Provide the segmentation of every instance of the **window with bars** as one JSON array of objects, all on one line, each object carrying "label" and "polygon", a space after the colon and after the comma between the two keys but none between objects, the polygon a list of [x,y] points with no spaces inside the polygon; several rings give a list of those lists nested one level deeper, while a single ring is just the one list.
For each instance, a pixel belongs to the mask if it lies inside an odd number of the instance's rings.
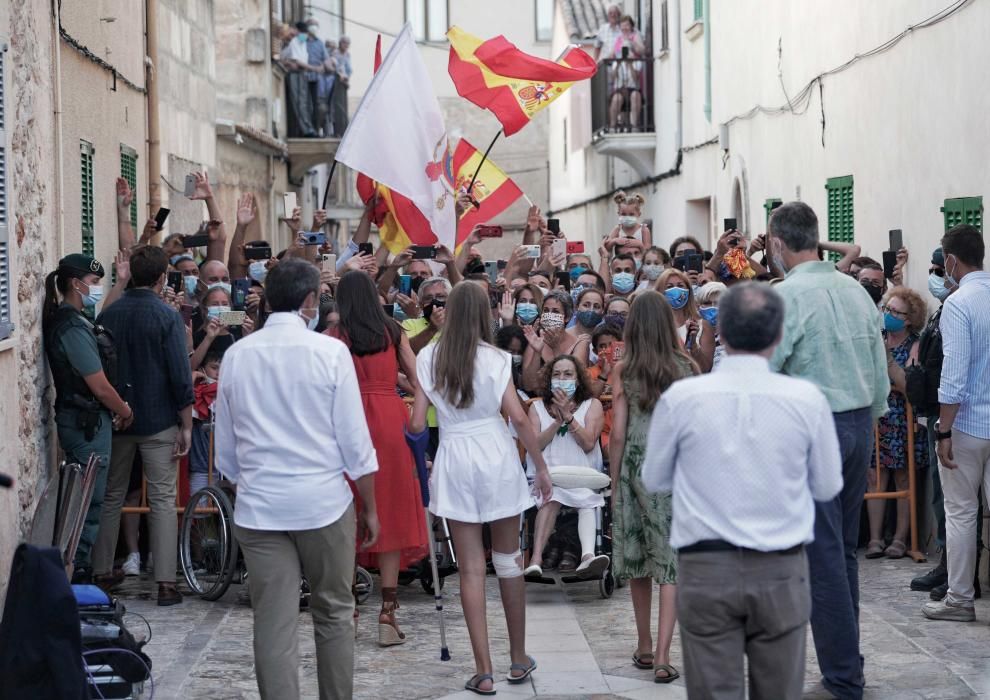
[{"label": "window with bars", "polygon": [[5,86],[6,50],[7,44],[4,38],[0,43],[0,341],[8,338],[13,332],[11,292],[11,266],[9,242],[8,211],[8,181],[6,119],[6,91]]},{"label": "window with bars", "polygon": [[130,209],[130,223],[133,229],[137,227],[137,162],[138,154],[134,149],[123,144],[120,145],[121,176],[128,182],[133,194]]},{"label": "window with bars", "polygon": [[941,211],[944,216],[945,231],[957,225],[964,224],[972,225],[983,232],[983,211],[982,196],[945,199]]},{"label": "window with bars", "polygon": [[93,162],[94,149],[91,143],[83,140],[80,144],[81,194],[81,202],[80,219],[82,246],[81,252],[87,255],[95,257],[95,248],[94,231],[95,227],[94,212],[94,195]]}]

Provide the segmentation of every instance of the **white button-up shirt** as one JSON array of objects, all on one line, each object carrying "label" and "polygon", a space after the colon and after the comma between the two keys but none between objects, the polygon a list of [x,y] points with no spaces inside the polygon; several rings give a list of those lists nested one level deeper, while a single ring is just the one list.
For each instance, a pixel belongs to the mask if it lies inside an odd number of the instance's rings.
[{"label": "white button-up shirt", "polygon": [[977,271],[964,275],[958,288],[944,303],[940,320],[943,354],[943,363],[940,380],[939,399],[941,404],[961,404],[951,428],[981,439],[990,439],[990,272]]},{"label": "white button-up shirt", "polygon": [[215,455],[217,469],[237,485],[234,522],[241,527],[260,530],[303,530],[320,528],[339,520],[353,499],[344,474],[354,480],[378,470],[376,454],[371,442],[352,358],[346,346],[338,340],[308,330],[301,317],[292,313],[274,313],[268,319],[264,327],[232,345],[223,357],[216,403]]},{"label": "white button-up shirt", "polygon": [[757,355],[727,354],[713,373],[676,381],[660,398],[652,417],[641,478],[649,491],[673,491],[671,545],[678,549],[703,540],[723,540],[740,547],[763,551],[777,551],[813,541],[814,500],[825,501],[834,498],[842,488],[840,449],[830,407],[822,392],[811,382],[770,372],[767,360]]}]

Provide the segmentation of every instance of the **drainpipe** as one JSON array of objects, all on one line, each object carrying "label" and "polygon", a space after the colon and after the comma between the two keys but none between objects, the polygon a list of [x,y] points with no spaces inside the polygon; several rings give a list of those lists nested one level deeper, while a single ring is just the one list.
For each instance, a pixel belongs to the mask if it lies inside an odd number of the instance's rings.
[{"label": "drainpipe", "polygon": [[681,9],[682,3],[678,1],[673,3],[675,10],[675,16],[669,26],[675,27],[675,34],[677,38],[674,60],[674,67],[676,78],[676,124],[675,139],[676,143],[675,158],[679,157],[680,152],[683,145],[683,88],[682,65],[682,44],[683,32],[681,26]]},{"label": "drainpipe", "polygon": [[[161,168],[158,79],[157,67],[158,61],[158,0],[145,0],[146,40],[146,82],[148,189],[148,217],[154,216],[161,205]],[[160,232],[153,237],[154,244],[159,244],[161,235]]]},{"label": "drainpipe", "polygon": [[52,2],[52,53],[54,76],[54,158],[55,174],[54,185],[55,189],[54,196],[56,211],[57,259],[61,259],[65,254],[65,212],[63,200],[64,184],[62,161],[63,153],[61,72],[61,34],[60,3]]},{"label": "drainpipe", "polygon": [[710,0],[703,0],[704,60],[705,90],[705,94],[704,113],[708,122],[711,123],[711,112],[712,108],[711,91],[711,32],[710,9]]}]

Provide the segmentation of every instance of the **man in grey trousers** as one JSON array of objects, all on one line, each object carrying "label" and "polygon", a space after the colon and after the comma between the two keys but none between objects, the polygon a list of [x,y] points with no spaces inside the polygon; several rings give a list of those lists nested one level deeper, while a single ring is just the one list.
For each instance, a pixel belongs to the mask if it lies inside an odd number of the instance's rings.
[{"label": "man in grey trousers", "polygon": [[842,489],[841,455],[830,407],[822,392],[811,382],[770,372],[768,361],[781,338],[784,314],[783,298],[767,285],[743,282],[722,295],[719,306],[719,333],[727,354],[713,373],[676,381],[661,398],[653,414],[642,477],[649,491],[673,491],[672,546],[679,551],[677,604],[689,697],[744,700],[746,693],[745,657],[749,663],[749,697],[755,700],[801,698],[804,677],[806,629],[812,607],[805,546],[814,539],[815,501],[829,501]]}]

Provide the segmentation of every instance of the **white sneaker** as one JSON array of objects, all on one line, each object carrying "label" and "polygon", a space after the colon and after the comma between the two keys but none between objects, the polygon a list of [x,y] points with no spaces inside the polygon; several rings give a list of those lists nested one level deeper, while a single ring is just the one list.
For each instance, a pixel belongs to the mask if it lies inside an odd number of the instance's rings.
[{"label": "white sneaker", "polygon": [[524,570],[524,576],[537,576],[542,577],[543,573],[541,566],[536,564],[532,564]]},{"label": "white sneaker", "polygon": [[928,603],[924,604],[922,609],[923,613],[928,619],[953,621],[970,622],[975,620],[975,610],[972,604],[968,605],[952,603],[945,599],[941,601]]},{"label": "white sneaker", "polygon": [[596,578],[601,576],[603,572],[607,569],[610,562],[609,556],[603,555],[598,555],[583,560],[576,569],[575,572],[580,578]]},{"label": "white sneaker", "polygon": [[139,576],[141,568],[140,553],[138,552],[131,552],[123,563],[122,570],[125,576]]}]

